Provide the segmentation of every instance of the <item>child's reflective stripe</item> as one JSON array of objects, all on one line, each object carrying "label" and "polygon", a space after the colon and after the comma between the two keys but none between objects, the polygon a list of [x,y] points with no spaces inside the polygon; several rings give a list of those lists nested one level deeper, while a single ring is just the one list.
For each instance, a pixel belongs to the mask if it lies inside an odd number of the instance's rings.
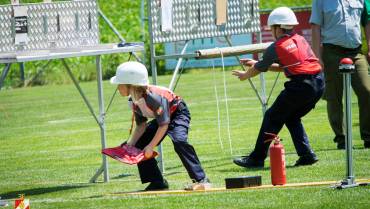
[{"label": "child's reflective stripe", "polygon": [[299,35],[295,34],[291,36],[287,35],[281,39],[280,39],[275,43],[276,51],[281,67],[285,69],[285,73],[287,76],[301,74],[316,74],[321,71],[321,67],[318,60],[314,54],[311,48],[305,39]]}]

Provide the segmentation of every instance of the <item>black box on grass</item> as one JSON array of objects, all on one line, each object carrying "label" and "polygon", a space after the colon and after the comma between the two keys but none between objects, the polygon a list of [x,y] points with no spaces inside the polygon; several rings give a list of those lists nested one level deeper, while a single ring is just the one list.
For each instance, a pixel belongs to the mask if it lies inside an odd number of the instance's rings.
[{"label": "black box on grass", "polygon": [[261,176],[240,176],[242,177],[226,178],[225,179],[226,189],[237,188],[251,187],[256,186],[260,186],[262,185]]}]

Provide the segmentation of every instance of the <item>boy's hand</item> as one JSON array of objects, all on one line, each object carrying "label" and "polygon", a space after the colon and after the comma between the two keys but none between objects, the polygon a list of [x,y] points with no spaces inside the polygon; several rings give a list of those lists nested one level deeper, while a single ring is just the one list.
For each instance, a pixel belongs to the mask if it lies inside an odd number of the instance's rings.
[{"label": "boy's hand", "polygon": [[144,151],[144,154],[145,158],[151,158],[153,154],[153,147],[152,147],[149,145],[145,147],[143,151]]},{"label": "boy's hand", "polygon": [[234,70],[232,71],[232,75],[233,75],[238,77],[240,81],[243,81],[247,79],[248,77],[247,78],[247,73],[246,71]]},{"label": "boy's hand", "polygon": [[257,61],[252,59],[246,58],[244,59],[240,59],[240,63],[247,66],[253,66]]}]

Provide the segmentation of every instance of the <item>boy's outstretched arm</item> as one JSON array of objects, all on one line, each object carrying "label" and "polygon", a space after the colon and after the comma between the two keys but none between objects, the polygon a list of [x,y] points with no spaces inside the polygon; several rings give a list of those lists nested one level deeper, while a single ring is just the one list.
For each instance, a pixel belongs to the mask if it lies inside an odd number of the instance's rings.
[{"label": "boy's outstretched arm", "polygon": [[277,72],[283,72],[284,71],[283,68],[281,68],[279,64],[275,63],[274,63],[269,67],[268,71]]},{"label": "boy's outstretched arm", "polygon": [[233,75],[239,78],[240,81],[244,81],[245,80],[253,77],[261,73],[262,72],[257,70],[253,67],[250,67],[247,71],[235,70],[232,71],[232,75]]},{"label": "boy's outstretched arm", "polygon": [[[243,58],[245,59],[240,59],[240,63],[244,65],[249,66],[249,67],[254,66],[254,64],[258,62],[258,61],[251,59],[247,58]],[[272,64],[271,64],[268,70],[268,71],[277,72],[282,72],[284,71],[280,66],[278,63],[274,63]]]}]

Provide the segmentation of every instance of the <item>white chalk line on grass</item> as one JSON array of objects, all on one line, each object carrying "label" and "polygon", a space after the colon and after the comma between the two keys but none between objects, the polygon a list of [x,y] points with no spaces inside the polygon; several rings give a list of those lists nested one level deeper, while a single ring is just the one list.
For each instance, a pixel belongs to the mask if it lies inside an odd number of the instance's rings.
[{"label": "white chalk line on grass", "polygon": [[92,117],[90,116],[84,116],[80,117],[70,117],[65,119],[55,120],[51,120],[47,121],[47,123],[52,124],[59,124],[75,122],[86,122],[84,121],[88,122],[92,121]]},{"label": "white chalk line on grass", "polygon": [[35,107],[40,106],[60,105],[63,105],[71,103],[73,104],[78,103],[82,100],[80,98],[65,100],[51,100],[46,96],[44,97],[39,97],[42,99],[27,100],[13,101],[9,101],[2,103],[6,106],[8,106],[13,109],[26,108],[30,107],[31,106]]}]

